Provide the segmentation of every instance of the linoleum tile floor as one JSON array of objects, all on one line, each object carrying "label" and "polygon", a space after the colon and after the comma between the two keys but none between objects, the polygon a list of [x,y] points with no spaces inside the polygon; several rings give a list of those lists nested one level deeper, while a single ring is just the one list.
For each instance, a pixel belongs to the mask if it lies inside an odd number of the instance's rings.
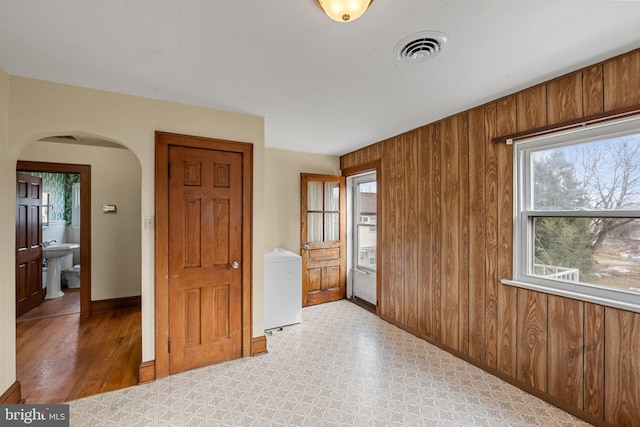
[{"label": "linoleum tile floor", "polygon": [[303,309],[303,323],[287,327],[268,337],[268,354],[219,364],[166,377],[151,383],[88,397],[70,402],[71,426],[398,426],[589,426],[585,422],[505,382],[386,322],[354,304],[344,300]]}]

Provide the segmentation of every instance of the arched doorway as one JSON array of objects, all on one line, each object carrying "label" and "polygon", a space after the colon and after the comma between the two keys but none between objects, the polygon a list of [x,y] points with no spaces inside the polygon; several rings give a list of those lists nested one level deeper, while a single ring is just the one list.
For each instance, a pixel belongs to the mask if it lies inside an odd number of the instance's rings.
[{"label": "arched doorway", "polygon": [[[84,193],[81,203],[80,237],[82,313],[36,319],[28,333],[38,333],[51,326],[51,332],[41,346],[35,346],[30,341],[37,340],[35,335],[26,340],[23,333],[27,328],[26,322],[16,325],[16,366],[17,378],[22,388],[22,396],[29,403],[55,403],[136,384],[137,372],[141,359],[141,315],[140,311],[141,265],[141,223],[140,219],[141,167],[137,156],[122,144],[89,134],[75,133],[71,135],[58,135],[41,138],[26,146],[18,157],[16,170],[39,171],[46,173],[80,173],[80,191]],[[116,211],[103,212],[102,205],[116,206]],[[108,360],[108,365],[99,361]]]}]

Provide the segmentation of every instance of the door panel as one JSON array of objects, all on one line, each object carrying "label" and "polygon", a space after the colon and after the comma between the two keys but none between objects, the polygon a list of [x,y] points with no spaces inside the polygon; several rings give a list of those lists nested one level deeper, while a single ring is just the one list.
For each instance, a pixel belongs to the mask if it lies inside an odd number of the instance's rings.
[{"label": "door panel", "polygon": [[242,205],[242,155],[238,153],[173,146],[169,146],[170,171],[169,186],[169,284],[170,339],[169,372],[173,373],[241,357],[242,353]]},{"label": "door panel", "polygon": [[16,317],[20,316],[43,302],[44,293],[42,287],[42,249],[40,244],[42,239],[41,214],[42,179],[22,173],[17,173],[16,189],[17,193],[16,208]]},{"label": "door panel", "polygon": [[318,304],[346,298],[346,214],[345,181],[343,177],[302,173],[301,178],[301,232],[303,275],[303,306]]},{"label": "door panel", "polygon": [[327,269],[327,287],[331,289],[340,287],[340,273],[342,269],[340,266],[328,266]]},{"label": "door panel", "polygon": [[314,261],[320,265],[325,260],[327,266],[333,265],[334,261],[340,259],[340,249],[342,248],[336,247],[325,249],[320,248],[315,250],[311,252],[309,256],[312,261]]}]

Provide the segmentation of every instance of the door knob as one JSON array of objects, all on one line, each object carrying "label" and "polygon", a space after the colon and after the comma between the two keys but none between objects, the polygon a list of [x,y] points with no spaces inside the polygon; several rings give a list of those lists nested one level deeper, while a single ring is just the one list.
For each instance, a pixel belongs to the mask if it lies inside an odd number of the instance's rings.
[{"label": "door knob", "polygon": [[302,247],[303,249],[308,250],[309,250],[309,246],[306,244],[305,243]]},{"label": "door knob", "polygon": [[233,267],[231,268],[238,269],[239,267],[239,263],[237,261],[233,261],[235,262],[232,262],[231,266]]}]

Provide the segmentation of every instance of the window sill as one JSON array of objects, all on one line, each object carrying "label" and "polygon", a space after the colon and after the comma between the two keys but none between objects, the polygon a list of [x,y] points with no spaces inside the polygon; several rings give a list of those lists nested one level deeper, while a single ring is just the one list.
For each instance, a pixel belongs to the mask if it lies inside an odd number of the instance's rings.
[{"label": "window sill", "polygon": [[[547,285],[516,280],[502,279],[501,284],[530,290],[569,298],[601,305],[633,312],[640,313],[640,293],[612,289],[586,285],[563,282],[558,285],[562,287],[552,287]],[[584,292],[585,289],[591,291],[588,293]]]}]

